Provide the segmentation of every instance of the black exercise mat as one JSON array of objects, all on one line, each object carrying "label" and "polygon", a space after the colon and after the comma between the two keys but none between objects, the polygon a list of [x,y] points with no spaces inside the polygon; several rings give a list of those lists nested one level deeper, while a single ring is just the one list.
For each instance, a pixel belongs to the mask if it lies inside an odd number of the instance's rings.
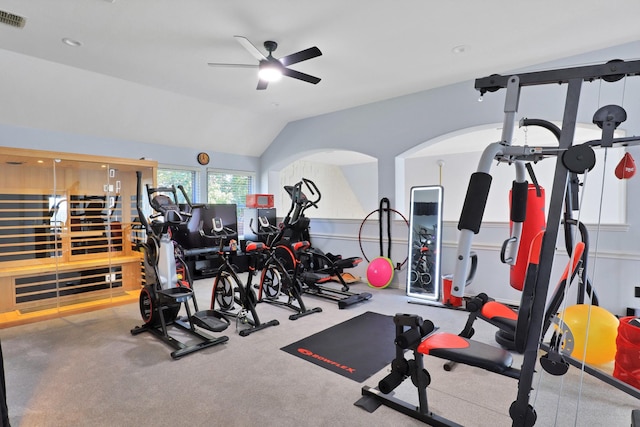
[{"label": "black exercise mat", "polygon": [[395,356],[395,328],[392,317],[372,312],[367,312],[358,316],[284,347],[281,350],[351,379],[358,382],[362,382],[391,363]]}]

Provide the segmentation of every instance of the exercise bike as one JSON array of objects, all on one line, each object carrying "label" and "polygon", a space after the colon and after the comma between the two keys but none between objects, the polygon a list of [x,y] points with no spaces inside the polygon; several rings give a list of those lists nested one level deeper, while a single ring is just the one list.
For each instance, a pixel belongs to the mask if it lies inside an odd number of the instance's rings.
[{"label": "exercise bike", "polygon": [[[303,292],[337,302],[340,309],[365,301],[373,297],[370,292],[355,293],[349,291],[349,287],[343,277],[343,270],[357,266],[363,259],[358,257],[343,258],[339,255],[326,254],[318,249],[311,247],[310,240],[309,226],[310,220],[304,214],[309,207],[316,207],[321,197],[321,193],[314,182],[304,178],[294,185],[284,187],[291,198],[291,207],[283,221],[279,234],[274,239],[278,256],[289,271],[298,269],[297,264],[301,264],[301,269],[298,273],[298,277],[301,281]],[[326,282],[335,279],[341,284],[340,289],[326,286]],[[303,250],[295,249],[291,246],[301,242],[307,243]],[[314,199],[309,199],[302,190],[304,186]]]},{"label": "exercise bike", "polygon": [[[258,302],[263,302],[288,308],[297,312],[289,316],[290,321],[295,319],[315,313],[323,312],[320,307],[307,309],[302,298],[303,286],[299,276],[302,267],[294,252],[307,249],[309,245],[307,241],[294,243],[283,252],[272,244],[280,234],[280,229],[270,224],[266,217],[259,217],[260,227],[258,231],[253,230],[253,220],[250,221],[250,227],[257,236],[265,236],[266,243],[265,248],[267,256],[259,263],[262,271],[258,289]],[[283,302],[282,297],[287,299]]]},{"label": "exercise bike", "polygon": [[[142,173],[137,171],[137,192],[136,205],[140,221],[146,232],[147,239],[143,246],[144,251],[145,283],[140,293],[139,304],[140,311],[144,324],[136,327],[130,331],[132,335],[149,332],[176,350],[171,353],[172,359],[177,359],[188,354],[229,341],[227,336],[213,337],[200,329],[214,332],[223,332],[231,323],[225,318],[212,310],[199,311],[193,289],[177,275],[174,243],[171,239],[171,228],[186,224],[191,214],[179,209],[177,192],[175,186],[155,188],[146,186],[148,200],[155,213],[151,215],[152,223],[148,221],[142,209],[142,190],[141,185]],[[169,327],[175,327],[186,332],[198,342],[194,344],[185,344],[169,334]],[[192,208],[183,186],[178,186],[188,203]],[[187,316],[178,316],[183,305]]]},{"label": "exercise bike", "polygon": [[228,253],[225,249],[225,243],[238,235],[235,231],[224,226],[220,218],[213,218],[210,234],[206,233],[203,227],[199,228],[200,233],[205,239],[214,240],[218,245],[218,253],[222,261],[214,280],[210,308],[223,316],[228,316],[236,318],[236,328],[241,324],[250,326],[239,331],[239,335],[244,337],[271,326],[279,325],[278,320],[273,320],[263,323],[259,319],[256,307],[258,300],[252,288],[252,282],[256,272],[256,266],[261,255],[268,248],[263,242],[247,242],[244,251],[249,258],[249,270],[247,282],[242,283],[229,259]]}]

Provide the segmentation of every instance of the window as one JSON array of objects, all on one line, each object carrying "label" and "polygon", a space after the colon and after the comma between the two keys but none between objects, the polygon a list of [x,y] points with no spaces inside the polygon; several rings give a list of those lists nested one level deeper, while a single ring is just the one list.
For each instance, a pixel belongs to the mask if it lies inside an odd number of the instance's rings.
[{"label": "window", "polygon": [[254,192],[255,174],[247,172],[229,171],[213,170],[209,170],[207,174],[207,203],[212,204],[236,204],[238,223],[238,233],[243,235],[244,227],[244,210],[246,206],[246,195]]},{"label": "window", "polygon": [[[182,185],[193,203],[198,199],[196,191],[197,187],[196,174],[196,170],[165,168],[158,168],[157,175],[157,183],[158,187],[168,187]],[[187,203],[183,198],[182,193],[178,190],[177,192],[180,203]]]}]

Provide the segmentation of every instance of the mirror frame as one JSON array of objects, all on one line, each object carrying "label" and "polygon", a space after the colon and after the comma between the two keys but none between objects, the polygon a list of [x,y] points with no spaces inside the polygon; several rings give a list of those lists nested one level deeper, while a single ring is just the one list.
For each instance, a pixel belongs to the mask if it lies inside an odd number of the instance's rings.
[{"label": "mirror frame", "polygon": [[[428,186],[415,186],[410,189],[410,216],[408,245],[409,265],[407,274],[406,293],[410,297],[440,302],[442,293],[441,262],[441,244],[443,201],[443,187],[439,185],[432,185]],[[435,209],[427,204],[436,203]],[[420,207],[419,203],[425,205]]]}]

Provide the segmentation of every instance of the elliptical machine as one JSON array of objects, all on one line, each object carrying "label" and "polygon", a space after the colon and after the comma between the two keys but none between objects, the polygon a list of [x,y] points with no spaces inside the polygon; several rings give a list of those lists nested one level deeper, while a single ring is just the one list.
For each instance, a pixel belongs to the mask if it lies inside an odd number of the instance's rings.
[{"label": "elliptical machine", "polygon": [[[187,223],[191,215],[179,208],[176,186],[155,188],[146,186],[148,200],[155,213],[151,215],[152,223],[148,221],[142,209],[142,174],[137,170],[137,192],[136,205],[140,221],[147,234],[147,239],[144,245],[145,283],[140,293],[139,306],[144,324],[131,330],[132,335],[149,332],[175,349],[171,354],[172,358],[177,359],[188,354],[228,341],[228,336],[213,337],[198,328],[214,332],[222,332],[231,324],[226,318],[211,310],[199,311],[193,290],[177,277],[174,244],[171,238],[171,229]],[[199,341],[194,344],[186,344],[171,336],[168,331],[170,326],[174,326],[187,332]],[[178,186],[189,206],[193,207],[183,187]],[[183,304],[186,312],[186,316],[178,317]]]},{"label": "elliptical machine", "polygon": [[[292,257],[297,257],[304,268],[299,276],[302,280],[304,293],[336,301],[340,309],[370,299],[373,295],[369,292],[355,293],[349,291],[349,287],[342,275],[344,269],[353,268],[361,262],[363,258],[357,257],[343,258],[339,255],[326,254],[318,249],[311,247],[309,228],[310,219],[303,214],[309,207],[316,207],[322,195],[315,183],[309,179],[303,178],[293,186],[285,186],[284,188],[291,198],[291,206],[282,224],[280,232],[274,239],[274,243],[278,256],[288,270],[292,270],[294,266],[291,261]],[[302,251],[291,251],[292,245],[297,242],[309,242],[307,250]],[[320,284],[333,279],[337,278],[341,285],[341,290]],[[315,199],[309,199],[302,190],[304,186]]]}]

